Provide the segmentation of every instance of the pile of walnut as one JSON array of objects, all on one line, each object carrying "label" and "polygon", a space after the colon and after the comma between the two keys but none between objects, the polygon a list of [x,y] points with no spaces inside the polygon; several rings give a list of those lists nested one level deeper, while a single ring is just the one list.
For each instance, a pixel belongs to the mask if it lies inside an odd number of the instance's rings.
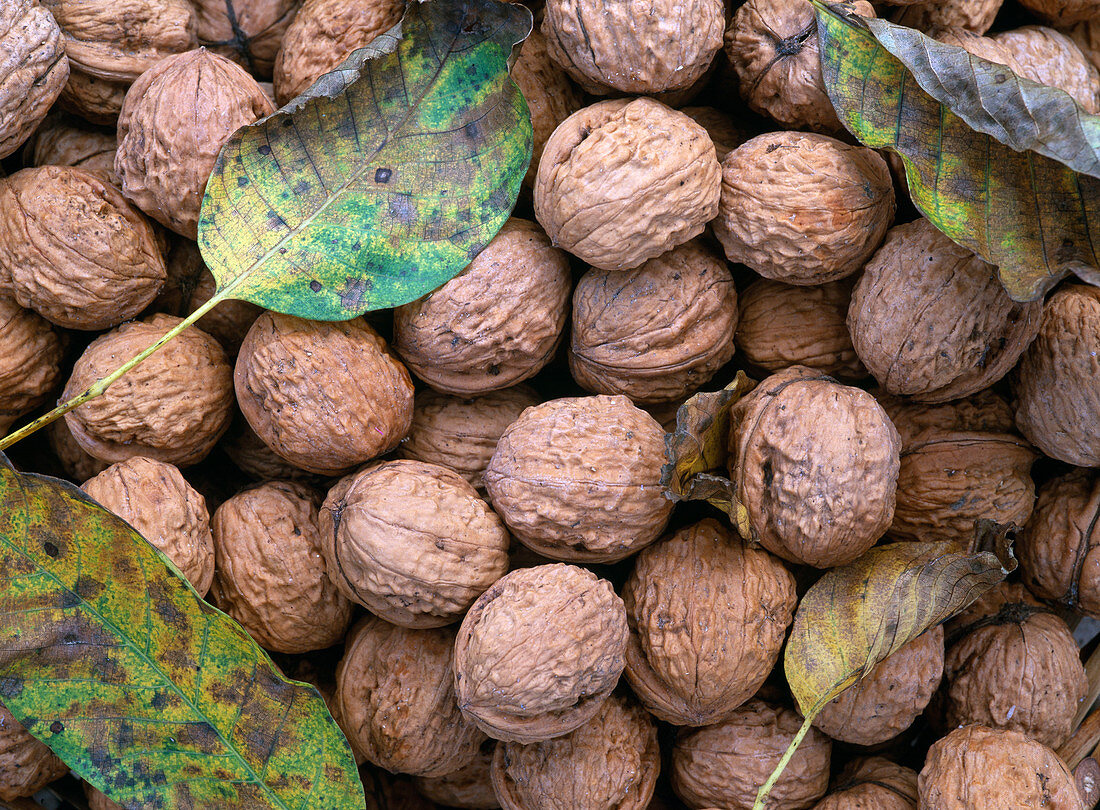
[{"label": "pile of walnut", "polygon": [[[1064,761],[1088,683],[1071,626],[1100,612],[1100,289],[1066,282],[1043,302],[1016,304],[1001,291],[994,268],[953,243],[915,213],[892,163],[844,133],[823,89],[812,8],[806,0],[545,0],[513,72],[532,109],[536,151],[516,215],[464,273],[417,302],[346,323],[309,322],[238,303],[223,305],[108,391],[13,452],[19,467],[67,476],[163,550],[200,593],[243,625],[290,675],[316,683],[363,764],[369,807],[588,810],[747,808],[801,723],[776,664],[799,596],[822,569],[848,562],[882,540],[968,539],[979,517],[1020,524],[1021,574],[899,651],[826,708],[772,793],[771,809],[1092,808]],[[220,146],[234,129],[265,116],[400,18],[401,0],[2,0],[0,13],[0,349],[0,431],[86,387],[207,300],[214,286],[194,243],[201,193]],[[891,17],[1072,94],[1085,109],[1100,110],[1100,0],[860,0],[858,12]],[[727,384],[741,368],[762,383],[733,410],[730,469],[759,545],[746,543],[716,511],[694,503],[674,508],[660,486],[665,434],[687,396]],[[32,794],[67,770],[0,707],[0,801]],[[112,806],[90,791],[91,808]]]}]

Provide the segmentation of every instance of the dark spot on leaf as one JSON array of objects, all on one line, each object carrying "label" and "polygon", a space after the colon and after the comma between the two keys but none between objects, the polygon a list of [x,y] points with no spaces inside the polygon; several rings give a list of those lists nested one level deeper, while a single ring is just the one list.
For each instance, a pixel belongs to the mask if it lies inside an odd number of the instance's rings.
[{"label": "dark spot on leaf", "polygon": [[60,552],[58,547],[54,543],[47,541],[43,547],[45,552],[49,557],[53,558],[57,558]]},{"label": "dark spot on leaf", "polygon": [[394,220],[404,225],[408,225],[414,222],[416,218],[416,210],[408,196],[403,194],[393,196],[389,203],[389,216]]},{"label": "dark spot on leaf", "polygon": [[66,589],[62,592],[59,604],[62,610],[69,609],[78,605],[81,603],[81,599],[71,590]]},{"label": "dark spot on leaf", "polygon": [[265,144],[258,147],[258,153],[265,156],[270,155],[272,151],[270,145]]},{"label": "dark spot on leaf", "polygon": [[7,698],[12,698],[17,697],[22,693],[24,686],[24,679],[18,676],[6,676],[0,679],[0,697]]},{"label": "dark spot on leaf", "polygon": [[1008,79],[1007,75],[999,72],[994,75],[994,79],[995,83],[1000,84],[1005,83]]},{"label": "dark spot on leaf", "polygon": [[370,291],[373,283],[368,279],[347,277],[345,280],[345,288],[339,295],[342,307],[347,310],[352,311],[359,309],[366,293]]},{"label": "dark spot on leaf", "polygon": [[388,183],[392,176],[392,170],[387,168],[378,168],[375,173],[375,182],[382,184]]},{"label": "dark spot on leaf", "polygon": [[356,241],[351,247],[351,250],[356,251],[357,251],[361,250],[362,246],[360,241]]},{"label": "dark spot on leaf", "polygon": [[312,280],[309,285],[311,290],[316,293],[321,291],[322,285],[318,280]]},{"label": "dark spot on leaf", "polygon": [[238,187],[242,188],[248,186],[250,182],[249,178],[245,176],[240,176],[237,180]]},{"label": "dark spot on leaf", "polygon": [[168,702],[168,698],[166,693],[162,691],[158,691],[151,700],[151,707],[158,711],[164,709]]},{"label": "dark spot on leaf", "polygon": [[55,721],[49,726],[51,733],[55,734],[59,734],[64,731],[64,725],[59,721]]},{"label": "dark spot on leaf", "polygon": [[172,602],[170,593],[165,583],[161,582],[151,582],[148,587],[148,595],[153,606],[154,611],[161,620],[170,627],[183,633],[189,633],[191,628],[186,615]]},{"label": "dark spot on leaf", "polygon": [[77,579],[74,588],[75,592],[82,598],[86,600],[94,599],[104,591],[105,587],[102,583],[87,575],[80,575]]},{"label": "dark spot on leaf", "polygon": [[300,181],[294,188],[294,193],[297,195],[305,195],[311,191],[311,185],[306,181]]},{"label": "dark spot on leaf", "polygon": [[479,121],[472,121],[464,127],[464,133],[470,140],[475,140],[482,136],[482,130]]}]

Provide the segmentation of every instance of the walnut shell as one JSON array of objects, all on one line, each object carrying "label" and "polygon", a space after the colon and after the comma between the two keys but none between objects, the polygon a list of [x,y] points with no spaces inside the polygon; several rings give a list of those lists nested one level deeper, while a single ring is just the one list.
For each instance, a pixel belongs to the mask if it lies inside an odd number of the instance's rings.
[{"label": "walnut shell", "polygon": [[622,591],[631,633],[626,655],[626,678],[643,705],[660,719],[676,725],[701,726],[720,721],[757,692],[776,662],[796,604],[795,580],[780,561],[762,549],[751,548],[715,520],[709,518],[681,530],[641,552]]},{"label": "walnut shell", "polygon": [[88,810],[125,810],[123,806],[114,802],[101,792],[92,787],[88,782],[83,782],[82,786],[88,805]]},{"label": "walnut shell", "polygon": [[[113,463],[138,455],[184,467],[204,459],[230,424],[233,405],[232,373],[222,348],[210,337],[192,326],[108,388],[105,393],[64,416],[78,444],[94,457]],[[65,400],[77,395],[153,344],[181,320],[159,313],[142,321],[130,322],[95,339],[77,361],[62,395]]]},{"label": "walnut shell", "polygon": [[211,593],[215,605],[235,619],[265,648],[283,653],[299,653],[326,648],[342,640],[352,617],[352,606],[327,575],[318,523],[318,494],[297,482],[268,482],[233,496],[216,509],[212,523],[217,566]]},{"label": "walnut shell", "polygon": [[[768,704],[760,700],[752,700],[737,710],[720,724],[680,732],[672,752],[672,785],[678,796],[691,808],[721,807],[730,810],[748,810],[753,807],[757,791],[771,773],[802,724],[802,718],[793,711]],[[812,727],[770,793],[769,806],[798,810],[811,807],[825,794],[828,786],[831,749],[830,739]]]},{"label": "walnut shell", "polygon": [[130,85],[130,81],[116,82],[89,75],[73,68],[70,72],[69,78],[58,99],[58,107],[79,116],[93,124],[114,127],[121,111],[125,95]]},{"label": "walnut shell", "polygon": [[765,379],[755,390],[737,403],[731,411],[730,468],[739,501],[747,510],[754,540],[786,560],[826,568],[850,562],[870,548],[884,533],[893,519],[899,466],[900,437],[881,406],[867,392],[840,384],[825,375],[797,365]]},{"label": "walnut shell", "polygon": [[45,430],[48,442],[57,458],[66,477],[72,481],[79,483],[86,481],[106,469],[109,464],[92,456],[81,447],[73,436],[65,419],[58,419],[47,426]]},{"label": "walnut shell", "polygon": [[1061,30],[1077,45],[1092,64],[1100,71],[1100,17],[1080,22],[1070,28]]},{"label": "walnut shell", "polygon": [[935,29],[931,32],[934,38],[943,43],[960,47],[973,55],[991,62],[1002,64],[1019,74],[1021,71],[1011,50],[1003,44],[994,39],[957,26],[949,26]]},{"label": "walnut shell", "polygon": [[415,787],[413,777],[405,775],[395,775],[369,764],[360,767],[359,774],[365,788],[366,810],[441,810],[438,806],[421,795]]},{"label": "walnut shell", "polygon": [[[260,307],[247,301],[230,299],[219,303],[209,312],[197,321],[196,325],[219,342],[231,359],[236,357],[251,326],[264,310]],[[191,294],[185,315],[193,312],[208,301],[214,294],[217,288],[217,284],[212,273],[205,269],[200,275],[198,281]]]},{"label": "walnut shell", "polygon": [[259,480],[310,480],[319,477],[293,465],[278,455],[265,444],[243,418],[238,418],[234,423],[220,445],[227,455],[242,471]]},{"label": "walnut shell", "polygon": [[27,166],[44,166],[49,165],[70,166],[99,175],[117,187],[121,185],[114,171],[113,166],[117,143],[116,133],[91,126],[78,117],[61,112],[47,116],[27,143],[24,153],[24,160]]},{"label": "walnut shell", "polygon": [[1089,686],[1076,642],[1065,622],[1040,604],[1020,585],[1001,584],[954,618],[948,629],[952,641],[948,645],[944,669],[947,686],[944,700],[946,720],[950,727],[971,723],[1020,731],[1048,746],[1058,747],[1071,735],[1072,721]]},{"label": "walnut shell", "polygon": [[625,394],[638,403],[681,400],[707,381],[735,354],[733,338],[737,323],[737,296],[732,276],[722,257],[700,241],[691,241],[626,272],[591,269],[581,278],[573,295],[571,343],[568,356],[570,371],[581,386],[598,394]]},{"label": "walnut shell", "polygon": [[286,30],[274,64],[273,77],[277,103],[282,106],[313,84],[322,75],[334,69],[355,50],[364,46],[399,22],[404,9],[404,0],[306,0]]},{"label": "walnut shell", "polygon": [[491,772],[494,788],[504,810],[646,810],[653,793],[661,764],[656,725],[645,711],[625,698],[614,695],[605,701],[592,719],[568,735],[530,744],[502,742],[497,745]]},{"label": "walnut shell", "polygon": [[1100,112],[1100,73],[1072,39],[1057,31],[1041,26],[1025,26],[995,35],[994,39],[1012,53],[1019,74],[1036,82],[1064,90],[1086,111],[1094,114]]},{"label": "walnut shell", "polygon": [[452,773],[439,777],[417,777],[414,782],[418,792],[428,799],[439,804],[464,810],[495,810],[501,807],[493,787],[490,774],[493,756],[497,743],[490,738],[485,741],[479,749],[477,756],[462,768]]},{"label": "walnut shell", "polygon": [[[754,111],[769,116],[787,128],[807,128],[829,132],[839,132],[843,129],[825,90],[821,70],[815,11],[807,0],[749,0],[738,8],[725,34],[725,52],[738,81],[741,96]],[[865,16],[875,16],[873,6],[863,0],[857,0],[853,5],[856,12]]]},{"label": "walnut shell", "polygon": [[658,4],[643,0],[607,4],[593,0],[547,0],[542,27],[550,56],[588,91],[600,94],[617,91],[641,96],[686,88],[706,73],[716,53],[721,49],[725,12],[722,0],[688,0],[682,3],[671,0]]},{"label": "walnut shell", "polygon": [[1029,589],[1041,598],[1055,600],[1080,613],[1100,619],[1100,556],[1097,552],[1100,541],[1100,478],[1090,471],[1076,470],[1047,482],[1040,488],[1034,511],[1017,540],[1016,549],[1025,582]]},{"label": "walnut shell", "polygon": [[[197,15],[196,33],[199,43],[216,53],[238,63],[258,78],[271,78],[274,64],[286,31],[297,13],[302,0],[234,0],[228,5],[225,0],[193,0]],[[228,16],[231,8],[233,17]]]},{"label": "walnut shell", "polygon": [[68,80],[69,64],[61,31],[53,17],[34,0],[6,0],[0,11],[0,158],[4,158],[16,151],[44,118]]},{"label": "walnut shell", "polygon": [[1007,808],[1042,808],[1046,810],[1084,810],[1072,774],[1054,751],[1019,732],[970,725],[954,730],[931,746],[918,779],[920,807],[941,810],[1003,810]]},{"label": "walnut shell", "polygon": [[203,597],[209,591],[214,574],[215,555],[209,515],[204,497],[188,484],[175,466],[140,456],[136,456],[110,466],[85,482],[82,488],[88,495],[136,529],[143,537],[167,556]]},{"label": "walnut shell", "polygon": [[500,437],[508,426],[527,408],[538,404],[539,400],[534,391],[522,385],[466,399],[430,390],[416,397],[411,428],[397,451],[401,457],[444,466],[457,472],[476,488],[484,488],[483,475]]},{"label": "walnut shell", "polygon": [[0,705],[0,800],[9,801],[31,796],[51,782],[67,773],[69,769],[48,747],[30,734],[1,703]]},{"label": "walnut shell", "polygon": [[1096,0],[1021,0],[1021,5],[1033,13],[1053,25],[1064,26],[1086,21],[1100,19],[1100,2]]},{"label": "walnut shell", "polygon": [[153,301],[167,277],[160,244],[151,223],[113,185],[100,176],[73,167],[47,166],[25,169],[0,182],[0,277],[9,277],[13,295],[21,305],[32,309],[56,324],[72,329],[94,330],[107,329],[139,314]]},{"label": "walnut shell", "polygon": [[657,421],[622,397],[596,396],[553,400],[528,409],[502,434],[483,478],[495,508],[516,537],[531,549],[553,559],[609,562],[624,558],[657,539],[663,530],[673,505],[665,498],[659,480],[664,454],[664,433]]},{"label": "walnut shell", "polygon": [[909,399],[892,396],[879,391],[876,396],[899,432],[903,446],[909,446],[923,431],[954,432],[1010,433],[1014,430],[1013,411],[1009,403],[993,390],[988,389],[969,397],[945,403],[931,404],[916,402]]},{"label": "walnut shell", "polygon": [[833,281],[856,272],[881,244],[895,213],[894,185],[887,165],[878,153],[865,147],[852,146],[823,135],[795,132],[774,132],[755,137],[728,154],[722,164],[721,200],[713,228],[730,261],[743,263],[764,276],[791,284],[810,285]]},{"label": "walnut shell", "polygon": [[1020,431],[1046,455],[1080,467],[1100,467],[1100,316],[1100,290],[1085,285],[1069,285],[1061,288],[1050,297],[1045,304],[1038,336],[1023,355],[1014,372],[1013,386],[1016,406],[1015,420]]},{"label": "walnut shell", "polygon": [[555,249],[536,223],[512,218],[462,273],[422,299],[397,308],[394,313],[394,348],[417,375],[435,389],[449,393],[471,395],[505,388],[531,377],[550,362],[561,339],[567,317],[571,280],[568,259],[562,251]]},{"label": "walnut shell", "polygon": [[843,380],[855,381],[867,377],[867,371],[856,354],[846,322],[853,284],[846,280],[811,286],[796,286],[768,279],[759,279],[748,286],[739,297],[740,311],[735,341],[747,361],[770,372],[777,372],[795,365],[801,365]]},{"label": "walnut shell", "polygon": [[908,5],[895,11],[891,19],[896,23],[925,32],[949,26],[967,29],[978,34],[984,34],[992,25],[1003,3],[1003,0],[923,0],[923,2]]},{"label": "walnut shell", "polygon": [[16,420],[45,401],[61,381],[65,340],[48,322],[33,312],[22,308],[7,295],[0,294],[0,434],[6,433]]},{"label": "walnut shell", "polygon": [[912,725],[925,709],[940,683],[944,667],[944,639],[942,626],[936,626],[906,644],[874,667],[871,671],[825,706],[814,720],[814,726],[835,740],[866,746],[874,745],[892,739]]},{"label": "walnut shell", "polygon": [[455,688],[461,712],[493,738],[530,744],[567,734],[595,717],[615,686],[623,669],[628,633],[625,608],[609,582],[584,569],[561,563],[514,570],[497,581],[475,602],[461,623],[455,647]]},{"label": "walnut shell", "polygon": [[239,353],[234,374],[238,403],[248,422],[265,443],[286,460],[308,472],[335,475],[393,449],[410,428],[413,404],[413,385],[406,369],[390,352],[383,339],[362,319],[340,322],[310,321],[266,311],[252,324]]},{"label": "walnut shell", "polygon": [[815,806],[812,810],[917,810],[917,785],[918,773],[879,756],[853,760],[847,764],[833,785],[830,794]]},{"label": "walnut shell", "polygon": [[236,130],[274,112],[274,108],[252,77],[242,68],[224,57],[201,48],[166,58],[136,80],[127,93],[119,118],[115,169],[127,197],[158,222],[192,240],[197,238],[197,224],[203,193],[221,147]]},{"label": "walnut shell", "polygon": [[728,153],[748,139],[747,130],[742,126],[731,116],[717,108],[704,106],[681,107],[680,111],[690,117],[707,131],[715,147],[717,159],[721,162]]},{"label": "walnut shell", "polygon": [[321,512],[322,548],[330,576],[344,595],[394,624],[414,628],[439,627],[459,620],[468,607],[508,569],[509,535],[498,517],[459,474],[438,465],[409,460],[396,460],[373,465],[340,481],[329,492]]},{"label": "walnut shell", "polygon": [[535,215],[553,242],[591,265],[607,270],[631,269],[701,234],[718,209],[720,170],[708,132],[687,116],[648,98],[601,101],[575,113],[564,120],[547,140],[533,192]]},{"label": "walnut shell", "polygon": [[388,770],[430,777],[442,776],[460,769],[476,758],[485,737],[460,711],[455,697],[452,663],[455,639],[454,630],[445,628],[416,630],[397,627],[373,616],[360,620],[347,637],[344,656],[337,669],[336,699],[344,729],[352,743],[372,762]]}]

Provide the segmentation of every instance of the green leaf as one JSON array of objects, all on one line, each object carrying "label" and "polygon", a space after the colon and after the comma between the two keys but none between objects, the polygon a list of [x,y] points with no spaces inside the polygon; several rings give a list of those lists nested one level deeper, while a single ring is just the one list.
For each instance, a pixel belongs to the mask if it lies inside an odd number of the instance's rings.
[{"label": "green leaf", "polygon": [[1087,114],[1064,91],[1044,87],[1014,74],[1009,68],[974,57],[961,48],[936,42],[917,32],[879,19],[869,20],[815,0],[824,82],[832,102],[845,126],[865,145],[897,153],[903,161],[913,202],[922,213],[950,238],[998,266],[1002,284],[1015,301],[1036,300],[1071,272],[1090,283],[1100,284],[1100,117]]},{"label": "green leaf", "polygon": [[531,157],[532,127],[526,101],[508,74],[511,51],[531,31],[531,12],[523,6],[490,0],[436,0],[409,3],[403,23],[351,57],[273,116],[235,133],[222,149],[204,196],[198,239],[203,257],[227,297],[242,299],[277,311],[317,320],[346,320],[369,310],[395,306],[414,300],[451,279],[489,242],[509,216]]},{"label": "green leaf", "polygon": [[232,619],[205,603],[169,561],[127,524],[64,481],[15,471],[0,453],[0,491],[4,529],[0,536],[0,700],[33,735],[47,744],[74,772],[127,808],[293,808],[297,810],[362,810],[365,801],[352,753],[315,689],[286,679],[254,641]]}]

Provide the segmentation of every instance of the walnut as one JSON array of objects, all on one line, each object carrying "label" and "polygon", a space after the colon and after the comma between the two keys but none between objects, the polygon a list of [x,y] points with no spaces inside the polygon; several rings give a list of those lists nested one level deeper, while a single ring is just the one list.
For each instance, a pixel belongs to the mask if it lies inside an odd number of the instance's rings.
[{"label": "walnut", "polygon": [[1021,4],[1027,9],[1052,25],[1065,26],[1085,21],[1100,19],[1100,2],[1096,0],[1021,0]]},{"label": "walnut", "polygon": [[855,273],[880,245],[893,219],[896,206],[892,179],[886,161],[872,149],[843,143],[824,135],[795,132],[775,132],[757,136],[730,152],[722,163],[721,203],[713,227],[730,261],[743,263],[764,276],[797,285],[812,285],[836,280]]},{"label": "walnut", "polygon": [[495,810],[501,806],[493,788],[490,771],[494,752],[497,742],[490,738],[483,743],[474,759],[457,771],[440,777],[419,777],[414,780],[418,792],[428,799],[438,804],[463,810]]},{"label": "walnut", "polygon": [[215,605],[239,622],[264,648],[285,653],[300,653],[328,647],[342,640],[352,615],[352,605],[338,590],[326,572],[318,523],[318,495],[300,483],[275,481],[236,494],[217,508],[212,521],[217,566],[211,593]]},{"label": "walnut", "polygon": [[740,311],[735,341],[747,361],[770,372],[780,371],[794,365],[802,365],[845,381],[861,380],[867,376],[867,371],[856,355],[846,321],[853,286],[849,279],[812,286],[796,286],[768,279],[760,279],[749,285],[739,297]]},{"label": "walnut", "polygon": [[113,168],[117,142],[116,133],[91,126],[75,116],[60,112],[49,115],[41,124],[27,143],[24,153],[25,163],[29,166],[44,166],[48,165],[71,166],[99,175],[117,187],[120,183]]},{"label": "walnut", "polygon": [[523,94],[529,106],[533,130],[533,153],[524,181],[524,187],[533,188],[537,171],[546,142],[556,127],[564,120],[583,106],[583,96],[574,86],[566,74],[553,61],[547,51],[546,37],[536,28],[523,43],[511,72],[511,77]]},{"label": "walnut", "polygon": [[542,27],[550,56],[589,92],[603,94],[616,91],[640,95],[647,95],[686,88],[707,72],[716,53],[721,49],[725,12],[722,0],[694,0],[656,4],[643,0],[607,4],[591,0],[547,0]]},{"label": "walnut", "polygon": [[646,708],[660,719],[676,725],[702,726],[720,721],[757,692],[776,662],[796,604],[795,580],[780,561],[762,549],[751,548],[715,520],[709,518],[681,530],[641,552],[622,591],[631,633],[626,655],[626,676],[633,690]]},{"label": "walnut", "polygon": [[628,633],[625,608],[609,582],[584,569],[561,563],[514,570],[497,581],[476,601],[462,621],[455,646],[455,687],[460,709],[484,731],[496,739],[530,744],[567,734],[592,719],[613,690],[623,669]]},{"label": "walnut", "polygon": [[1092,19],[1080,22],[1070,28],[1061,30],[1075,43],[1094,66],[1100,71],[1100,16]]},{"label": "walnut", "polygon": [[1078,469],[1048,481],[1040,488],[1034,511],[1017,540],[1016,549],[1026,586],[1039,597],[1059,602],[1076,611],[1094,617],[1100,617],[1100,569],[1097,564],[1097,548],[1100,544],[1100,478],[1092,471]]},{"label": "walnut", "polygon": [[67,82],[69,66],[61,31],[53,17],[34,0],[5,0],[0,16],[0,87],[0,158],[7,157],[19,148],[41,121]]},{"label": "walnut", "polygon": [[[702,728],[681,731],[672,752],[672,785],[678,796],[692,808],[722,807],[731,810],[749,810],[753,805],[758,790],[772,772],[801,725],[802,719],[796,712],[753,699],[737,710],[722,723]],[[812,727],[771,791],[768,805],[796,810],[811,807],[827,792],[832,742],[824,735]]]},{"label": "walnut", "polygon": [[49,166],[25,169],[0,182],[0,277],[10,278],[12,294],[21,305],[33,309],[56,324],[73,329],[94,330],[107,329],[139,314],[154,300],[166,276],[160,244],[151,223],[123,197],[119,190],[100,176],[73,167]]},{"label": "walnut", "polygon": [[417,396],[413,412],[412,425],[398,452],[402,457],[444,466],[457,472],[476,488],[484,488],[483,475],[503,431],[527,408],[538,404],[539,400],[534,391],[522,385],[466,399],[430,391]]},{"label": "walnut", "polygon": [[[196,325],[219,342],[230,358],[235,358],[251,326],[264,310],[260,307],[247,301],[231,299],[222,302],[198,321]],[[215,293],[217,285],[213,275],[209,270],[203,270],[189,300],[187,315],[193,312],[208,301]]]},{"label": "walnut", "polygon": [[404,9],[404,0],[359,0],[353,3],[346,0],[305,0],[294,19],[287,28],[274,63],[273,76],[277,102],[281,107],[306,89],[324,74],[334,69],[355,50],[364,46],[399,22]]},{"label": "walnut", "polygon": [[209,591],[214,574],[215,555],[209,515],[204,497],[189,485],[174,465],[139,456],[135,456],[111,466],[85,482],[82,488],[88,495],[132,526],[148,541],[166,555],[203,597]]},{"label": "walnut", "polygon": [[196,239],[198,217],[205,188],[221,147],[236,130],[274,112],[274,108],[254,79],[237,64],[202,48],[164,59],[138,79],[128,91],[118,121],[118,147],[114,166],[126,196],[157,221],[189,239]]},{"label": "walnut", "polygon": [[829,795],[815,806],[812,810],[917,810],[917,772],[880,757],[869,757],[853,760],[847,764],[836,780]]},{"label": "walnut", "polygon": [[193,0],[197,14],[196,31],[199,43],[245,67],[249,72],[258,77],[271,78],[276,57],[286,31],[301,4],[300,0]]},{"label": "walnut", "polygon": [[936,626],[903,646],[877,665],[859,681],[826,705],[813,722],[814,726],[833,739],[864,746],[874,745],[892,739],[908,728],[922,713],[940,684],[944,666],[944,639],[942,626]]},{"label": "walnut", "polygon": [[1040,26],[1026,26],[995,35],[994,39],[1011,52],[1016,63],[1016,70],[1020,75],[1039,83],[1064,90],[1083,108],[1090,113],[1100,113],[1100,73],[1073,40],[1058,31]]},{"label": "walnut", "polygon": [[5,434],[19,417],[31,411],[46,400],[62,380],[61,368],[66,341],[48,322],[33,312],[22,308],[7,295],[0,294],[0,435]]},{"label": "walnut", "polygon": [[413,777],[405,775],[395,775],[369,764],[360,767],[359,774],[365,788],[366,810],[440,810],[437,805],[422,796],[415,787]]},{"label": "walnut", "polygon": [[690,117],[707,131],[715,147],[717,159],[721,162],[728,153],[748,139],[747,130],[731,116],[713,107],[701,106],[681,107],[680,111]]},{"label": "walnut", "polygon": [[397,308],[394,314],[394,348],[417,375],[435,389],[449,393],[471,395],[505,388],[531,377],[550,362],[560,341],[567,318],[571,279],[568,258],[553,246],[536,223],[512,218],[461,274],[421,299]]},{"label": "walnut", "polygon": [[494,788],[504,810],[646,810],[653,793],[661,765],[656,726],[646,712],[625,698],[614,695],[605,701],[592,719],[568,735],[530,744],[503,742],[497,745],[491,771]]},{"label": "walnut", "polygon": [[1096,359],[1100,351],[1100,290],[1085,285],[1068,285],[1055,292],[1045,304],[1038,336],[1022,357],[1014,372],[1015,418],[1020,431],[1046,455],[1079,466],[1100,467],[1100,370]]},{"label": "walnut", "polygon": [[730,465],[738,499],[747,510],[755,541],[784,559],[821,568],[844,564],[863,554],[883,535],[893,518],[900,449],[900,437],[881,406],[867,392],[837,383],[829,377],[799,365],[770,376],[731,410]]},{"label": "walnut", "polygon": [[1020,73],[1020,69],[1011,50],[1003,44],[994,39],[957,26],[949,26],[932,30],[931,35],[940,42],[962,48],[971,54],[988,61],[1008,66],[1013,72]]},{"label": "walnut", "polygon": [[43,743],[34,738],[14,717],[4,706],[0,703],[0,800],[9,801],[31,796],[51,782],[68,773],[68,767]]},{"label": "walnut", "polygon": [[68,82],[63,89],[58,100],[59,107],[83,118],[93,124],[114,127],[121,111],[125,95],[131,82],[114,82],[89,75],[74,69],[70,73]]},{"label": "walnut", "polygon": [[413,628],[437,627],[458,621],[464,612],[489,586],[507,572],[509,536],[499,518],[458,473],[437,465],[407,459],[376,464],[341,480],[329,491],[321,513],[322,549],[330,575],[342,594],[392,623]]},{"label": "walnut", "polygon": [[242,471],[259,480],[301,480],[306,481],[317,479],[317,475],[298,468],[278,455],[265,444],[243,418],[236,419],[220,445],[227,455]]},{"label": "walnut", "polygon": [[[954,540],[965,546],[973,540],[976,522],[981,519],[1022,525],[1029,517],[1036,497],[1029,469],[1038,456],[1030,444],[1014,431],[1007,404],[989,391],[971,399],[931,407],[882,396],[880,401],[903,437],[895,514],[889,533],[894,538],[912,540]],[[998,424],[982,425],[982,414],[992,406],[991,400],[997,401]]]},{"label": "walnut", "polygon": [[609,562],[625,558],[661,535],[673,505],[665,498],[659,480],[664,454],[664,433],[657,421],[622,396],[596,396],[553,400],[528,409],[502,434],[483,478],[495,508],[516,537],[533,550],[550,558],[572,561]]},{"label": "walnut", "polygon": [[[725,52],[737,77],[741,96],[754,111],[769,116],[787,128],[807,128],[829,132],[840,132],[843,128],[826,93],[821,71],[816,19],[813,7],[807,0],[749,0],[738,8],[725,35]],[[875,17],[873,6],[864,0],[856,0],[853,10],[864,16]]]},{"label": "walnut", "polygon": [[737,324],[737,296],[732,276],[722,257],[700,241],[691,241],[626,272],[591,269],[581,278],[574,293],[569,366],[575,380],[588,390],[604,394],[625,394],[637,402],[679,401],[707,381],[734,355],[733,337]]},{"label": "walnut", "polygon": [[944,669],[946,685],[944,705],[948,727],[972,723],[1020,731],[1052,748],[1062,744],[1071,735],[1072,722],[1088,686],[1078,647],[1066,623],[1027,592],[1023,585],[1002,583],[952,619],[947,628],[949,640]]},{"label": "walnut", "polygon": [[73,436],[65,419],[58,419],[47,426],[45,430],[49,445],[55,454],[66,477],[72,481],[83,483],[111,465],[92,456],[81,447]]},{"label": "walnut", "polygon": [[983,35],[992,25],[1002,5],[1003,0],[923,0],[923,2],[908,5],[895,11],[891,19],[896,23],[926,32],[935,29],[949,26],[963,28]]},{"label": "walnut", "polygon": [[83,781],[82,786],[88,805],[88,810],[125,810],[122,805],[116,803],[109,799],[106,795],[92,787],[89,783]]},{"label": "walnut", "polygon": [[[140,455],[184,467],[196,463],[206,456],[229,425],[233,406],[232,374],[223,351],[214,339],[192,326],[108,388],[105,393],[64,416],[78,444],[95,457],[112,463]],[[144,320],[130,322],[95,339],[77,361],[61,397],[66,400],[77,395],[152,344],[180,322],[179,318],[158,314]]]},{"label": "walnut", "polygon": [[252,324],[238,355],[234,377],[238,402],[247,421],[266,444],[287,461],[309,472],[335,475],[393,449],[410,428],[413,404],[413,385],[406,369],[390,352],[383,339],[362,319],[340,322],[310,321],[266,311]]},{"label": "walnut", "polygon": [[455,631],[445,628],[415,630],[397,627],[372,616],[357,623],[347,638],[344,655],[337,669],[336,700],[348,739],[372,762],[391,771],[434,777],[450,774],[474,760],[485,737],[460,711],[455,696],[452,662],[455,643]]},{"label": "walnut", "polygon": [[701,234],[718,209],[720,168],[706,130],[687,116],[649,98],[606,100],[585,108],[566,118],[546,142],[533,193],[535,214],[553,242],[589,264],[607,270],[631,269]]},{"label": "walnut", "polygon": [[931,746],[918,779],[920,807],[941,810],[1003,810],[1007,808],[1042,808],[1046,810],[1084,810],[1072,774],[1053,750],[1019,732],[970,725],[954,730]]}]

